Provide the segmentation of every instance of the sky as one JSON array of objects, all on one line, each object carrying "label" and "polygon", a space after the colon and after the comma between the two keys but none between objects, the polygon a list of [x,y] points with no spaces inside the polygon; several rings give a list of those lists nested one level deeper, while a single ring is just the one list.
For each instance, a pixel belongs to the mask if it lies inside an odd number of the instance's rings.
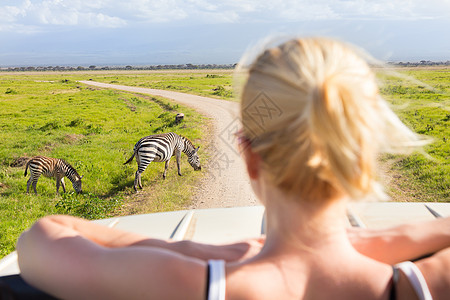
[{"label": "sky", "polygon": [[232,64],[238,62],[244,51],[265,37],[281,35],[312,36],[328,36],[352,43],[364,49],[377,59],[384,61],[419,61],[423,60],[442,61],[450,60],[450,0],[231,0],[48,0],[0,0],[0,67],[25,66],[79,66],[185,64]]}]

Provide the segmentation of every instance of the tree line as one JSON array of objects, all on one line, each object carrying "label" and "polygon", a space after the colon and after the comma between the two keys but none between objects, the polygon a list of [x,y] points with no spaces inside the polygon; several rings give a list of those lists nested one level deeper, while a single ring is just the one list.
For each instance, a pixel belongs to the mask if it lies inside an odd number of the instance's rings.
[{"label": "tree line", "polygon": [[181,64],[173,65],[175,64],[163,65],[135,66],[130,65],[122,66],[97,66],[93,65],[87,66],[39,66],[17,67],[10,67],[0,68],[0,71],[75,71],[98,70],[158,70],[195,69],[231,69],[235,68],[236,64],[192,64]]}]

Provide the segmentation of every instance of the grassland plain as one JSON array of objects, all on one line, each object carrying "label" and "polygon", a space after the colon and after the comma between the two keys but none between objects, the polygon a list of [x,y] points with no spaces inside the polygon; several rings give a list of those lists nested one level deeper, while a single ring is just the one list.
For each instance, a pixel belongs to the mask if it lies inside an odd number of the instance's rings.
[{"label": "grassland plain", "polygon": [[450,68],[409,68],[405,69],[386,70],[380,73],[381,84],[381,93],[391,104],[400,119],[416,132],[431,138],[432,142],[424,148],[426,155],[418,154],[407,156],[386,156],[382,158],[389,164],[391,172],[395,174],[389,187],[392,197],[397,200],[450,202]]},{"label": "grassland plain", "polygon": [[[190,70],[138,71],[133,70],[125,71],[112,71],[102,70],[73,72],[75,71],[65,72],[53,72],[61,75],[61,78],[69,78],[72,80],[86,80],[90,79],[101,82],[113,84],[118,84],[142,87],[147,88],[162,89],[190,93],[198,95],[227,100],[235,101],[232,91],[233,85],[233,70],[229,69],[222,69],[220,70]],[[39,72],[28,72],[28,74],[36,75],[43,74]],[[14,76],[22,73],[14,72]]]},{"label": "grassland plain", "polygon": [[[173,210],[185,207],[201,173],[193,172],[183,158],[182,166],[185,176],[179,178],[172,167],[165,182],[161,180],[162,164],[151,164],[143,176],[143,185],[152,192],[144,197],[132,193],[132,185],[136,164],[122,166],[123,162],[131,155],[134,143],[142,136],[163,131],[174,131],[184,135],[201,145],[206,123],[205,118],[188,109],[161,98],[93,88],[80,85],[75,80],[88,80],[143,87],[173,90],[224,99],[232,100],[232,70],[198,70],[194,71],[132,71],[114,72],[110,71],[23,73],[0,73],[0,258],[11,251],[19,234],[40,216],[55,213],[66,213],[93,219],[115,215]],[[450,128],[450,68],[432,69],[412,68],[380,71],[381,92],[391,104],[402,120],[417,132],[432,137],[434,142],[425,148],[428,158],[420,154],[409,156],[382,156],[383,165],[390,175],[388,190],[394,201],[431,201],[448,202],[450,187]],[[74,195],[70,182],[66,181],[69,192],[61,196],[55,196],[55,181],[44,178],[40,179],[37,187],[39,196],[25,195],[26,180],[23,176],[23,163],[26,158],[38,154],[64,158],[69,162],[83,175],[83,195]],[[174,125],[173,118],[177,111],[185,113],[187,121],[181,125]]]},{"label": "grassland plain", "polygon": [[[133,147],[139,138],[150,134],[173,131],[188,137],[197,145],[202,145],[202,138],[208,122],[205,118],[192,110],[173,103],[165,99],[108,90],[102,90],[83,86],[65,76],[48,73],[35,75],[22,74],[15,75],[1,73],[0,81],[0,258],[12,251],[19,234],[40,216],[57,213],[65,213],[95,219],[136,212],[136,208],[127,207],[127,200],[133,195],[132,187],[137,164],[122,165],[132,154]],[[185,207],[201,174],[194,171],[182,157],[183,177],[177,177],[174,162],[166,180],[162,181],[163,164],[158,163],[150,164],[143,176],[143,185],[152,190],[149,203],[142,206],[148,211],[160,211],[181,209]],[[61,158],[72,164],[83,177],[83,195],[74,194],[70,181],[66,180],[68,193],[56,196],[55,181],[41,177],[37,185],[38,195],[25,195],[27,179],[24,175],[24,161],[35,154]],[[174,123],[175,114],[180,111],[185,114],[185,121],[178,125]]]}]

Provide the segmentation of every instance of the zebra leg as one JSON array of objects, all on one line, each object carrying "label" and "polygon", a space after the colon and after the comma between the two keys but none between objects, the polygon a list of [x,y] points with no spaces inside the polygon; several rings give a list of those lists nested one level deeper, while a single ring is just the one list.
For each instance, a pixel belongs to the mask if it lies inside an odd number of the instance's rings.
[{"label": "zebra leg", "polygon": [[134,189],[137,193],[137,190],[138,186],[141,190],[143,188],[142,186],[141,179],[141,175],[145,170],[147,166],[148,165],[141,165],[141,161],[139,159],[139,155],[136,155],[136,160],[138,164],[138,169],[135,174],[134,187]]},{"label": "zebra leg", "polygon": [[163,179],[167,178],[166,177],[166,175],[169,165],[170,159],[169,157],[169,161],[168,159],[165,163],[165,167],[163,175]]},{"label": "zebra leg", "polygon": [[137,190],[138,185],[141,190],[143,188],[141,180],[141,175],[146,169],[148,165],[152,162],[154,158],[152,157],[151,159],[145,160],[147,159],[142,160],[141,158],[141,154],[138,152],[136,156],[136,161],[138,166],[138,170],[136,172],[134,184],[134,188],[136,192]]},{"label": "zebra leg", "polygon": [[138,170],[136,171],[134,184],[134,188],[137,193],[137,187],[139,186],[140,189],[142,189],[141,176],[142,172],[146,169],[146,166],[141,165],[141,158],[139,152],[137,151],[135,156],[136,158],[136,162],[138,166]]},{"label": "zebra leg", "polygon": [[56,183],[56,193],[59,194],[60,180],[61,180],[59,176],[56,175],[55,177]]},{"label": "zebra leg", "polygon": [[141,188],[142,190],[141,178],[141,174],[138,169],[135,174],[134,187],[134,189],[137,193],[137,187]]},{"label": "zebra leg", "polygon": [[31,175],[27,182],[27,193],[26,191],[27,195],[29,193],[29,189],[32,182],[32,177]]},{"label": "zebra leg", "polygon": [[143,188],[141,180],[141,172],[139,175],[138,181],[139,180],[138,184],[140,189],[142,189]]},{"label": "zebra leg", "polygon": [[143,188],[141,180],[141,174],[139,174],[138,183],[139,188],[142,189]]},{"label": "zebra leg", "polygon": [[60,184],[63,188],[64,193],[66,192],[65,187],[64,179],[64,175],[63,175],[59,173],[57,173],[56,175],[55,173],[56,185],[56,193],[59,194],[59,190]]},{"label": "zebra leg", "polygon": [[32,182],[32,186],[35,193],[37,195],[36,185],[39,178],[39,176],[37,176]]},{"label": "zebra leg", "polygon": [[180,176],[182,176],[181,171],[180,165],[181,155],[181,151],[176,151],[175,155],[176,159],[178,174]]},{"label": "zebra leg", "polygon": [[63,176],[60,181],[61,181],[61,185],[63,189],[63,192],[66,193],[65,185],[64,178]]}]

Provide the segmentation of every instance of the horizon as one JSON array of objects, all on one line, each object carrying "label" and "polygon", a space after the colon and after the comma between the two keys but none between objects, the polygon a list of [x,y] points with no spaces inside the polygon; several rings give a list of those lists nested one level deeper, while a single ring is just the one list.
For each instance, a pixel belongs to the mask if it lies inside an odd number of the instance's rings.
[{"label": "horizon", "polygon": [[[162,70],[166,69],[170,70],[181,69],[179,70],[200,69],[232,69],[238,63],[220,64],[197,64],[185,63],[183,64],[157,64],[135,65],[126,64],[104,65],[39,65],[9,66],[0,66],[0,71],[7,71],[19,69],[31,69],[24,71],[29,71],[39,69],[48,69],[52,68],[55,69],[59,68],[72,71],[75,71],[79,68],[84,71],[90,70],[94,71],[105,70],[127,70],[129,67],[129,70]],[[450,66],[450,60],[442,61],[419,60],[417,61],[390,61],[384,62],[385,64],[402,65],[433,66]],[[194,67],[188,67],[188,65],[192,65]]]}]

